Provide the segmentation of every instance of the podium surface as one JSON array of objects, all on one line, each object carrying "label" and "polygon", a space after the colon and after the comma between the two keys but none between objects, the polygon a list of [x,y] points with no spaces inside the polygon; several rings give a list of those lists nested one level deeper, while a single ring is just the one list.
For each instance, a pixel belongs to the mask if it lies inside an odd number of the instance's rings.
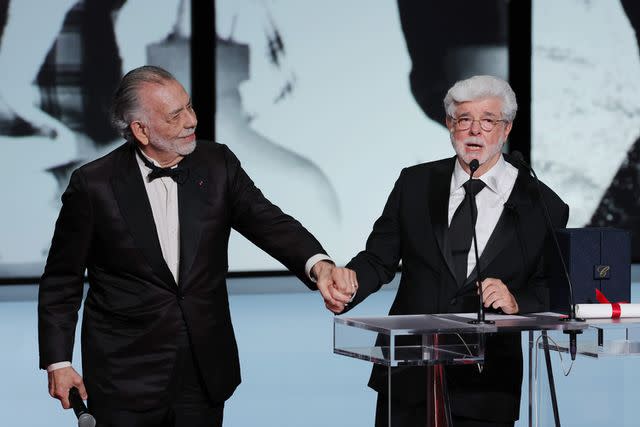
[{"label": "podium surface", "polygon": [[405,315],[372,317],[334,317],[334,353],[390,367],[405,366],[421,366],[441,364],[457,364],[480,363],[484,360],[484,334],[494,333],[550,330],[573,331],[581,331],[589,327],[586,323],[564,323],[556,313],[538,313],[526,315],[487,315],[486,319],[495,322],[488,324],[474,324],[469,322],[476,319],[476,313],[456,313],[448,314]]}]

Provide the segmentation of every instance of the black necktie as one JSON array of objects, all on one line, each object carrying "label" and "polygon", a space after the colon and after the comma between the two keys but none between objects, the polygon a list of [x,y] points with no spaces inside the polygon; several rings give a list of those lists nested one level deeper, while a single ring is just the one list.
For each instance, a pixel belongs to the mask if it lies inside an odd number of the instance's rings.
[{"label": "black necktie", "polygon": [[179,184],[183,184],[186,180],[189,174],[189,169],[185,167],[181,167],[179,164],[173,168],[163,168],[159,167],[154,164],[137,149],[136,151],[138,155],[146,166],[152,170],[148,175],[148,178],[150,182],[157,178],[164,177],[170,177]]},{"label": "black necktie", "polygon": [[[475,196],[485,187],[485,183],[477,178],[464,183],[465,197],[454,214],[449,229],[449,240],[458,286],[462,286],[467,278],[467,262],[473,236],[473,232],[472,227],[475,227],[475,222],[477,219],[477,208],[475,200]],[[472,224],[471,211],[472,209],[474,222]]]}]

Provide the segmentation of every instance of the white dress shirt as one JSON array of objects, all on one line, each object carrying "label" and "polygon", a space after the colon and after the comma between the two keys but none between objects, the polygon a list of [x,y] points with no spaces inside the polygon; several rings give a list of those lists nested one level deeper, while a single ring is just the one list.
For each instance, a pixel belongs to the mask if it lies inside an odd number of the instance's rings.
[{"label": "white dress shirt", "polygon": [[[518,169],[505,161],[502,154],[497,163],[488,171],[479,177],[487,186],[476,195],[477,214],[476,231],[478,251],[478,255],[481,256],[491,235],[495,228],[504,208],[504,203],[508,200],[517,179]],[[456,159],[451,181],[448,211],[448,222],[450,226],[453,215],[465,196],[463,184],[470,178]],[[467,277],[475,266],[475,252],[472,244],[467,261]]]},{"label": "white dress shirt", "polygon": [[[145,165],[142,159],[136,155],[136,159],[138,163],[143,179],[145,187],[151,207],[154,221],[163,257],[175,280],[178,284],[179,258],[179,224],[178,201],[178,184],[170,177],[159,177],[150,182],[148,176],[151,171],[151,169]],[[141,151],[139,152],[156,166],[160,167],[159,163],[147,156]]]}]

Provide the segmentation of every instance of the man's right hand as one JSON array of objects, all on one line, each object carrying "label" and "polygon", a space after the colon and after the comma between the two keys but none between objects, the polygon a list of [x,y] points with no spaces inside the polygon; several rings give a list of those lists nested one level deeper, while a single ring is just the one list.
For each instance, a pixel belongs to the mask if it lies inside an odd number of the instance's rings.
[{"label": "man's right hand", "polygon": [[69,390],[73,387],[78,388],[80,395],[84,401],[87,399],[87,393],[81,376],[71,367],[65,367],[48,372],[48,380],[49,394],[60,401],[64,409],[69,409],[71,406],[69,400]]}]

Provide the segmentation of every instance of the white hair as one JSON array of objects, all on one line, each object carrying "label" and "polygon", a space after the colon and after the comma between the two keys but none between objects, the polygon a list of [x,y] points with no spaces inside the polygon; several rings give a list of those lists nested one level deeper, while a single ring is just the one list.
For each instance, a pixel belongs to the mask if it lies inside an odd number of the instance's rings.
[{"label": "white hair", "polygon": [[447,116],[454,117],[455,111],[457,105],[464,102],[477,100],[490,97],[496,97],[502,99],[502,111],[503,119],[511,122],[514,120],[517,110],[517,104],[515,94],[509,84],[505,81],[496,77],[487,75],[478,75],[467,79],[456,82],[448,91],[444,99],[444,105]]}]

